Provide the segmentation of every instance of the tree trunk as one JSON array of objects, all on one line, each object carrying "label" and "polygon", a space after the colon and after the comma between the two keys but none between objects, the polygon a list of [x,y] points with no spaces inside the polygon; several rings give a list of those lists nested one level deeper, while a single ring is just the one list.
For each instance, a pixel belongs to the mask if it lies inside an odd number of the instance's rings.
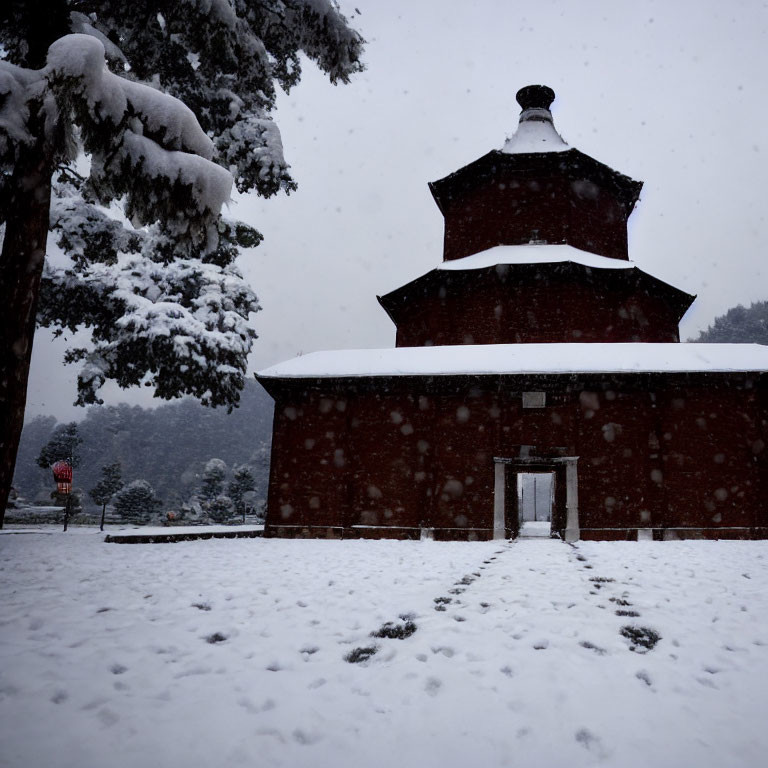
[{"label": "tree trunk", "polygon": [[13,476],[18,446],[22,430],[40,284],[44,262],[49,221],[52,168],[51,154],[42,142],[25,153],[16,167],[11,181],[12,191],[6,213],[6,228],[0,256],[0,426],[0,528],[3,521]]},{"label": "tree trunk", "polygon": [[100,525],[100,531],[102,531],[102,533],[104,529],[105,517],[106,503],[104,503],[103,506]]}]

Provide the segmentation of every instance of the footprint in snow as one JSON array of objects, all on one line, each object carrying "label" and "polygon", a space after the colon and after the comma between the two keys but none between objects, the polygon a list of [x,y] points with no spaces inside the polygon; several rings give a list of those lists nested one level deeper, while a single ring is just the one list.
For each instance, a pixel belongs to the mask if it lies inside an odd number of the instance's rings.
[{"label": "footprint in snow", "polygon": [[746,652],[747,650],[746,648],[735,645],[726,644],[722,646],[723,650],[730,652]]},{"label": "footprint in snow", "polygon": [[322,735],[316,732],[309,732],[302,729],[295,729],[292,733],[293,738],[296,743],[309,746],[318,742],[322,739]]},{"label": "footprint in snow", "polygon": [[97,716],[100,722],[104,725],[108,727],[116,724],[119,720],[119,716],[109,708],[104,707],[97,712]]},{"label": "footprint in snow", "polygon": [[406,639],[416,632],[417,628],[416,624],[408,617],[404,614],[402,624],[396,624],[393,622],[387,622],[381,626],[378,630],[370,633],[372,637],[392,639]]},{"label": "footprint in snow", "polygon": [[425,686],[425,691],[428,695],[432,696],[436,696],[442,686],[442,682],[438,679],[433,677],[427,679]]},{"label": "footprint in snow", "polygon": [[533,643],[533,648],[537,650],[541,650],[549,648],[549,639],[542,639]]},{"label": "footprint in snow", "polygon": [[580,643],[581,647],[590,650],[594,651],[596,654],[601,656],[606,655],[607,651],[605,649],[585,640]]},{"label": "footprint in snow", "polygon": [[575,740],[590,752],[602,759],[608,756],[608,753],[604,747],[599,736],[594,734],[586,728],[581,728],[575,734]]},{"label": "footprint in snow", "polygon": [[633,625],[624,625],[619,633],[629,641],[629,650],[638,653],[645,653],[653,649],[662,637],[654,630],[650,628]]},{"label": "footprint in snow", "polygon": [[349,663],[362,663],[368,661],[372,656],[376,654],[378,650],[378,646],[370,646],[368,647],[359,647],[354,649],[343,658]]},{"label": "footprint in snow", "polygon": [[650,676],[648,672],[644,670],[639,670],[635,675],[635,677],[644,683],[649,687],[652,687],[652,681]]},{"label": "footprint in snow", "polygon": [[616,597],[612,597],[608,599],[617,605],[627,607],[632,605],[632,603],[625,599]]},{"label": "footprint in snow", "polygon": [[237,704],[250,714],[257,714],[261,711],[253,702],[250,698],[246,697],[242,697],[237,700]]}]

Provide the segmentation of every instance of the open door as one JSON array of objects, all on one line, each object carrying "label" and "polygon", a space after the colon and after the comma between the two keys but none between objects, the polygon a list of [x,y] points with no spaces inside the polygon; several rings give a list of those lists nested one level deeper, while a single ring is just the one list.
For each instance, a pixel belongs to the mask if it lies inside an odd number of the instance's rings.
[{"label": "open door", "polygon": [[554,532],[567,541],[577,541],[579,537],[577,456],[563,456],[547,458],[495,458],[494,511],[494,538],[517,538],[524,523],[530,523],[543,531],[538,535],[549,535]]}]

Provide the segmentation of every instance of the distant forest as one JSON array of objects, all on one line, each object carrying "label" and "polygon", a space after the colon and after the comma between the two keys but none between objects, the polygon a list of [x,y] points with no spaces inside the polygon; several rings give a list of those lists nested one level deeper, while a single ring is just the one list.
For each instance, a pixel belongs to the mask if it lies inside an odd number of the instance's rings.
[{"label": "distant forest", "polygon": [[730,309],[723,315],[716,318],[711,326],[704,330],[695,341],[700,342],[723,343],[758,343],[768,345],[768,301],[753,302],[749,307],[739,305]]},{"label": "distant forest", "polygon": [[[75,471],[73,487],[83,491],[82,504],[87,508],[95,507],[87,492],[97,484],[102,466],[117,461],[121,463],[123,480],[127,483],[139,479],[148,481],[162,501],[164,510],[174,510],[200,487],[204,466],[212,458],[224,460],[230,472],[235,465],[247,464],[256,476],[256,497],[266,500],[272,423],[273,401],[255,381],[248,381],[242,394],[241,405],[228,414],[225,408],[206,408],[191,398],[153,408],[126,405],[89,407],[77,427],[83,442],[80,448],[81,464]],[[39,469],[35,461],[58,423],[54,416],[38,416],[25,425],[15,467],[14,486],[19,494],[29,502],[49,503],[54,487],[50,470]]]}]

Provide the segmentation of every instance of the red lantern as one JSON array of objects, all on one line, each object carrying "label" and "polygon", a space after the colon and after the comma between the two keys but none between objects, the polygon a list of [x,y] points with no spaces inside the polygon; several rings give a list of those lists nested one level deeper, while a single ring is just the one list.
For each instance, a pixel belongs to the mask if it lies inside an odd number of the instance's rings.
[{"label": "red lantern", "polygon": [[63,494],[68,494],[71,492],[73,472],[72,467],[67,461],[57,461],[52,466],[53,475],[57,485],[58,491]]}]

